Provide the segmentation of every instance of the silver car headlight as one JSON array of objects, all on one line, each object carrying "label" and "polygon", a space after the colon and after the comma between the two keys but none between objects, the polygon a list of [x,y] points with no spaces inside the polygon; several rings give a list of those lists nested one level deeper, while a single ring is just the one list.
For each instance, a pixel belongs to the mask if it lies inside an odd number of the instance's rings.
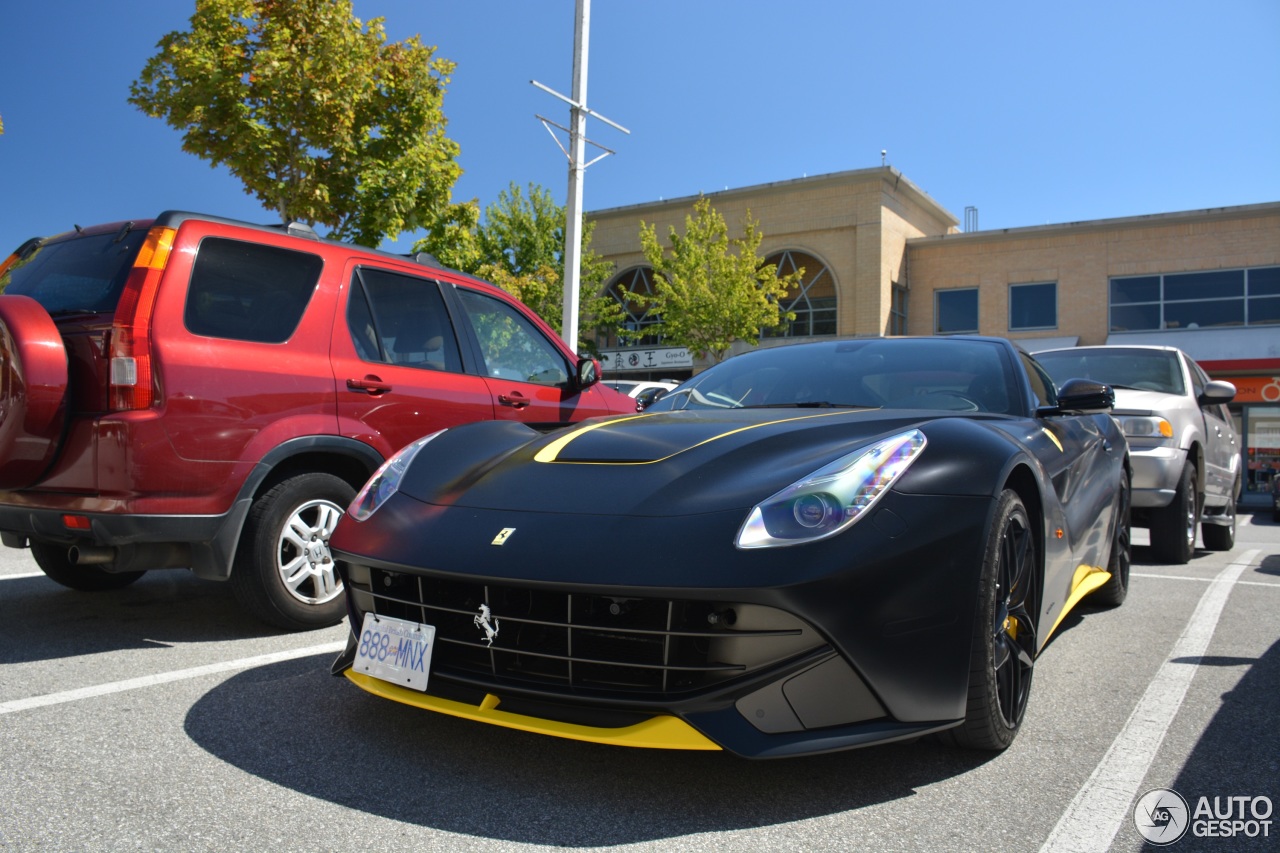
[{"label": "silver car headlight", "polygon": [[777,493],[754,507],[738,533],[735,544],[740,549],[788,546],[820,540],[840,533],[866,514],[920,455],[927,443],[923,432],[914,429],[879,441],[842,457]]},{"label": "silver car headlight", "polygon": [[1173,438],[1174,432],[1172,425],[1167,419],[1157,416],[1137,416],[1119,415],[1115,417],[1119,421],[1127,439],[1144,439],[1160,441]]},{"label": "silver car headlight", "polygon": [[419,451],[429,442],[445,430],[441,430],[414,441],[405,447],[384,462],[358,493],[348,508],[348,514],[357,521],[366,520],[384,504],[398,489],[402,478]]}]

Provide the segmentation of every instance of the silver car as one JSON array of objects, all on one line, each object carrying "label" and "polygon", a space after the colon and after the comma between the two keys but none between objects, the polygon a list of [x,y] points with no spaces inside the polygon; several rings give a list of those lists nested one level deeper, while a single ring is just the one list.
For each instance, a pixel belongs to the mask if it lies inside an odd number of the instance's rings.
[{"label": "silver car", "polygon": [[1164,562],[1184,564],[1194,555],[1198,525],[1206,549],[1227,551],[1235,544],[1236,502],[1241,488],[1241,447],[1227,406],[1237,391],[1230,382],[1211,380],[1191,358],[1177,348],[1156,346],[1095,346],[1039,351],[1035,356],[1060,387],[1069,378],[1088,378],[1111,385],[1117,397],[1113,415],[1122,424],[1132,453],[1132,525],[1149,528],[1152,550]]}]

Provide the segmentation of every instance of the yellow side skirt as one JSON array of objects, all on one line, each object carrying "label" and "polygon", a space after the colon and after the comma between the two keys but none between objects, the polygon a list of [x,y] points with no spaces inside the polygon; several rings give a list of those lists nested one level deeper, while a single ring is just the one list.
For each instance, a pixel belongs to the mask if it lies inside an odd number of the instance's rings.
[{"label": "yellow side skirt", "polygon": [[1049,632],[1044,637],[1041,647],[1045,644],[1067,615],[1085,596],[1104,585],[1112,577],[1109,572],[1100,568],[1080,564],[1074,572],[1072,591]]},{"label": "yellow side skirt", "polygon": [[660,715],[630,726],[615,728],[602,728],[542,719],[498,710],[499,698],[489,693],[479,707],[432,696],[406,688],[348,669],[345,674],[348,679],[367,692],[415,707],[463,718],[525,731],[590,742],[633,747],[696,750],[720,750],[718,746],[677,717]]}]

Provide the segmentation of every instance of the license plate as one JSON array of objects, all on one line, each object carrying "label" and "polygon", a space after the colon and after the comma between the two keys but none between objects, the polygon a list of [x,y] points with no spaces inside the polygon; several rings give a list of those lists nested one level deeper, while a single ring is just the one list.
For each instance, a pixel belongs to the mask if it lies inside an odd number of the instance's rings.
[{"label": "license plate", "polygon": [[436,627],[406,620],[366,613],[364,617],[355,660],[353,665],[355,670],[385,681],[422,691],[426,689]]}]

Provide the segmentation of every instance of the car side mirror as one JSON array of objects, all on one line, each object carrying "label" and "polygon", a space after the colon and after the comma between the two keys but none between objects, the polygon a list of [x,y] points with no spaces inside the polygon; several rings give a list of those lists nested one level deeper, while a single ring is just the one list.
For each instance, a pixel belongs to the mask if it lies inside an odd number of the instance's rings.
[{"label": "car side mirror", "polygon": [[1199,396],[1198,403],[1202,405],[1209,405],[1229,403],[1238,392],[1233,383],[1221,380],[1214,380],[1207,383],[1203,391]]},{"label": "car side mirror", "polygon": [[1073,378],[1066,381],[1058,391],[1058,405],[1054,407],[1041,407],[1037,412],[1037,416],[1099,414],[1109,412],[1113,409],[1115,401],[1114,391],[1109,385],[1086,379]]},{"label": "car side mirror", "polygon": [[600,368],[597,360],[589,356],[580,355],[576,368],[576,382],[578,390],[583,390],[600,381]]}]

